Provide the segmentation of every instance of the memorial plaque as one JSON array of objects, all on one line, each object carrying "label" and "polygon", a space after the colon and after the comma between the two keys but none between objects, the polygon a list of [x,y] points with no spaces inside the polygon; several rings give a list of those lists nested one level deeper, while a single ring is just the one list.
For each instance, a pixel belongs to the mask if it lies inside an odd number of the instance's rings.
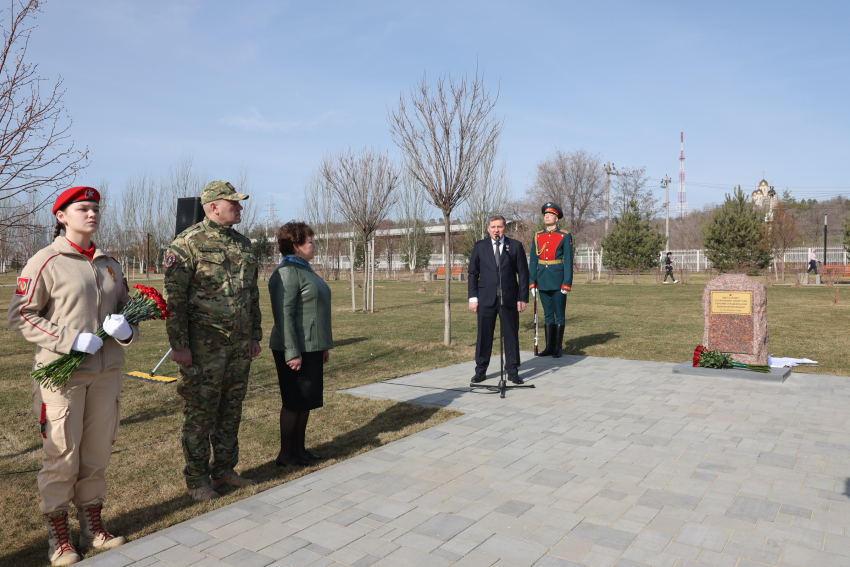
[{"label": "memorial plaque", "polygon": [[710,308],[712,314],[743,315],[752,315],[752,292],[740,292],[712,291],[710,295],[711,301]]},{"label": "memorial plaque", "polygon": [[719,350],[730,355],[735,362],[751,364],[767,364],[768,356],[768,331],[766,319],[766,290],[764,286],[744,275],[727,274],[708,282],[703,295],[703,303],[705,323],[703,345],[712,350]]}]

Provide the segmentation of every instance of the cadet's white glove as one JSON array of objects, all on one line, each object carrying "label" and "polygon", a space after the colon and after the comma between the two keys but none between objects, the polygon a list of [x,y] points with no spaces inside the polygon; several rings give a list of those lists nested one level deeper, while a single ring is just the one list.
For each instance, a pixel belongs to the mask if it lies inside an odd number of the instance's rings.
[{"label": "cadet's white glove", "polygon": [[123,315],[117,314],[113,315],[109,315],[104,321],[102,327],[106,333],[112,337],[122,341],[131,338],[133,334],[132,328],[130,326]]},{"label": "cadet's white glove", "polygon": [[536,297],[537,292],[537,288],[531,288],[530,292],[532,296],[532,297]]},{"label": "cadet's white glove", "polygon": [[90,333],[79,333],[72,346],[72,350],[89,354],[93,354],[99,350],[102,347],[103,343],[102,339],[95,335]]},{"label": "cadet's white glove", "polygon": [[562,294],[566,295],[568,294],[568,290],[564,289],[562,289],[560,290]]}]

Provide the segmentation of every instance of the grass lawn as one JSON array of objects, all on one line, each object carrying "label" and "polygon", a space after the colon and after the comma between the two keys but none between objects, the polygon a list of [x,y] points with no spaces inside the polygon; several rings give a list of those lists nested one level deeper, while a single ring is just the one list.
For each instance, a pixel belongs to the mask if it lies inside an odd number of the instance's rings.
[{"label": "grass lawn", "polygon": [[[256,488],[231,492],[212,504],[194,504],[186,493],[181,472],[183,465],[179,436],[182,419],[181,401],[173,386],[124,379],[121,430],[107,474],[110,488],[105,513],[109,530],[133,539],[195,516],[452,418],[455,412],[384,401],[362,399],[336,392],[342,389],[470,360],[474,357],[475,316],[468,311],[465,282],[452,285],[453,346],[443,347],[443,282],[429,283],[422,292],[419,282],[378,282],[376,288],[377,313],[352,313],[348,283],[332,281],[335,346],[325,376],[325,407],[313,412],[308,430],[308,448],[329,458],[316,467],[298,472],[279,472],[272,462],[278,451],[278,415],[280,401],[273,359],[267,349],[254,361],[240,437],[241,453],[239,471],[260,482]],[[705,281],[694,275],[690,285],[656,285],[650,277],[633,286],[627,277],[613,285],[603,283],[583,284],[581,275],[568,299],[566,353],[597,356],[678,362],[689,359],[702,337],[701,297]],[[46,544],[37,504],[36,471],[40,468],[41,442],[36,417],[31,410],[31,367],[34,348],[4,326],[0,330],[0,354],[7,368],[0,377],[0,477],[0,506],[4,520],[0,529],[0,564],[22,566],[46,564]],[[768,311],[771,351],[775,355],[814,358],[822,366],[802,371],[850,376],[850,359],[843,350],[850,304],[834,304],[826,287],[768,287]],[[143,323],[141,341],[127,350],[127,370],[149,371],[168,349],[163,321]],[[533,320],[530,308],[521,318],[521,348],[533,349]],[[264,281],[261,288],[266,340],[272,320]],[[169,361],[157,373],[176,377],[176,367]],[[0,288],[5,308],[14,287]],[[0,284],[14,284],[14,278],[0,277]],[[459,387],[467,383],[467,376],[458,378]]]}]

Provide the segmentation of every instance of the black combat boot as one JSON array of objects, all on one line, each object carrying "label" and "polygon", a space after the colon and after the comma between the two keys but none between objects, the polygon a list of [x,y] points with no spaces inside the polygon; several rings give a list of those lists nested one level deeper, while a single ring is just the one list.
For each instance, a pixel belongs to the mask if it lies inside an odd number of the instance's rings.
[{"label": "black combat boot", "polygon": [[556,337],[554,347],[553,358],[560,358],[562,355],[562,348],[563,338],[565,330],[565,325],[554,325],[556,328]]},{"label": "black combat boot", "polygon": [[539,352],[538,356],[548,356],[552,355],[555,349],[556,328],[556,324],[545,324],[544,327],[545,331],[546,345],[545,349],[541,352]]}]

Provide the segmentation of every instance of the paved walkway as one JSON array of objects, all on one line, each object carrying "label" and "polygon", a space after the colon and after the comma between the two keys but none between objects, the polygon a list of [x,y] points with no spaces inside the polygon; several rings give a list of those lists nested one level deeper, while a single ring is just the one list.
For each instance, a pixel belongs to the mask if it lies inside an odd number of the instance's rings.
[{"label": "paved walkway", "polygon": [[509,391],[506,399],[468,391],[471,362],[350,390],[354,394],[438,405],[466,411],[461,417],[103,554],[83,563],[99,567],[193,567],[412,566],[663,567],[850,566],[850,429],[847,422],[850,391],[847,378],[794,374],[783,384],[673,376],[670,364],[573,356],[533,361],[526,353],[522,375],[537,388]]}]

